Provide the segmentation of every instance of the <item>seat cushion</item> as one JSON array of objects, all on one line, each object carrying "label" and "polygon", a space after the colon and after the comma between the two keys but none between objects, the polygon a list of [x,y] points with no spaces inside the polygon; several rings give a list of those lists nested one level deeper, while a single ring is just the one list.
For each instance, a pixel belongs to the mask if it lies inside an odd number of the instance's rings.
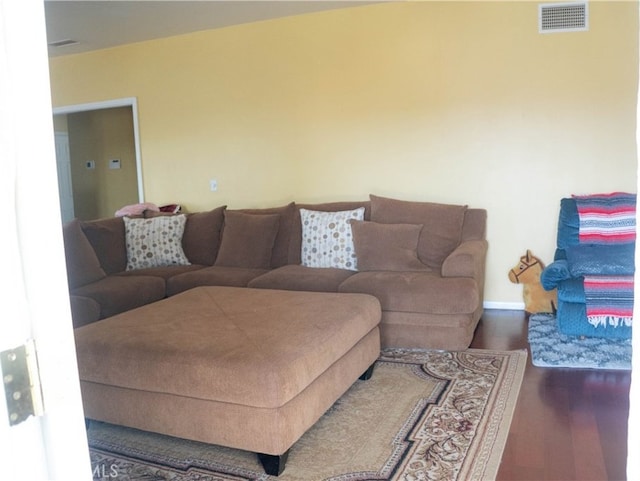
[{"label": "seat cushion", "polygon": [[467,314],[472,313],[477,309],[480,299],[476,281],[471,278],[442,278],[436,271],[418,272],[406,272],[375,271],[357,273],[344,281],[339,288],[339,292],[364,293],[374,295],[380,302],[384,311],[391,311],[442,314]]},{"label": "seat cushion", "polygon": [[167,286],[166,290],[168,297],[199,286],[223,286],[246,287],[251,280],[267,272],[267,269],[260,269],[236,267],[212,266],[193,271],[175,275],[167,279]]},{"label": "seat cushion", "polygon": [[148,306],[75,330],[80,380],[127,388],[265,408],[274,408],[282,406],[299,394],[379,324],[381,315],[379,303],[371,296],[217,287],[200,287]]},{"label": "seat cushion", "polygon": [[253,279],[248,283],[248,287],[257,288],[278,289],[300,291],[331,292],[337,292],[340,284],[349,277],[354,275],[354,271],[344,269],[332,268],[315,268],[297,265],[284,266],[261,275]]}]

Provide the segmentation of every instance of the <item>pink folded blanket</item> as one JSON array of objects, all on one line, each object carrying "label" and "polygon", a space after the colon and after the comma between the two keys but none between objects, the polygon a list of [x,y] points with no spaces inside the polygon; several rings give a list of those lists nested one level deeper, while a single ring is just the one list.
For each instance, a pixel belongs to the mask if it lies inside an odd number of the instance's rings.
[{"label": "pink folded blanket", "polygon": [[150,210],[156,212],[161,212],[158,206],[152,203],[144,202],[146,203],[141,203],[129,205],[123,207],[114,213],[116,217],[120,217],[132,215],[142,215],[146,210]]}]

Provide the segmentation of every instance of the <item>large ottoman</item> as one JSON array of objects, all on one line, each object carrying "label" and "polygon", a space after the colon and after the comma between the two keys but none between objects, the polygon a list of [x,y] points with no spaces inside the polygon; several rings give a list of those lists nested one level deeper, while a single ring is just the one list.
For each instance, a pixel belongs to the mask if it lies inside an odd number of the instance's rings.
[{"label": "large ottoman", "polygon": [[75,332],[79,371],[85,417],[163,434],[257,452],[268,474],[281,474],[289,449],[359,377],[366,378],[380,353],[379,323],[382,315],[376,297],[360,294],[317,293],[226,287],[199,287],[169,298],[78,328]]}]

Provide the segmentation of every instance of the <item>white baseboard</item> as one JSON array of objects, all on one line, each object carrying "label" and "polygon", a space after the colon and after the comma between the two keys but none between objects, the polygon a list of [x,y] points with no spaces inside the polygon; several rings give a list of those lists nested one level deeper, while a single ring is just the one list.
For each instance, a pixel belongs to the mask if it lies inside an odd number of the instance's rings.
[{"label": "white baseboard", "polygon": [[522,310],[523,312],[525,306],[523,302],[506,302],[488,301],[484,301],[482,306],[486,309],[511,310]]}]

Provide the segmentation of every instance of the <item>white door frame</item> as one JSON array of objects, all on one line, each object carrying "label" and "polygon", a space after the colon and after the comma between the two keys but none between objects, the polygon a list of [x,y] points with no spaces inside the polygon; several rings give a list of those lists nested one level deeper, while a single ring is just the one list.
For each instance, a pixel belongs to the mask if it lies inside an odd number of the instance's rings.
[{"label": "white door frame", "polygon": [[140,203],[144,202],[144,194],[142,170],[141,151],[139,136],[139,128],[138,115],[137,98],[133,97],[124,98],[72,105],[68,106],[56,107],[53,110],[53,115],[63,115],[104,109],[124,107],[131,107],[132,110],[136,164],[138,192],[138,198]]},{"label": "white door frame", "polygon": [[56,159],[58,174],[58,179],[60,198],[62,220],[63,224],[74,219],[75,208],[73,198],[73,185],[72,181],[69,148],[69,143],[68,132],[55,132],[55,137]]}]

